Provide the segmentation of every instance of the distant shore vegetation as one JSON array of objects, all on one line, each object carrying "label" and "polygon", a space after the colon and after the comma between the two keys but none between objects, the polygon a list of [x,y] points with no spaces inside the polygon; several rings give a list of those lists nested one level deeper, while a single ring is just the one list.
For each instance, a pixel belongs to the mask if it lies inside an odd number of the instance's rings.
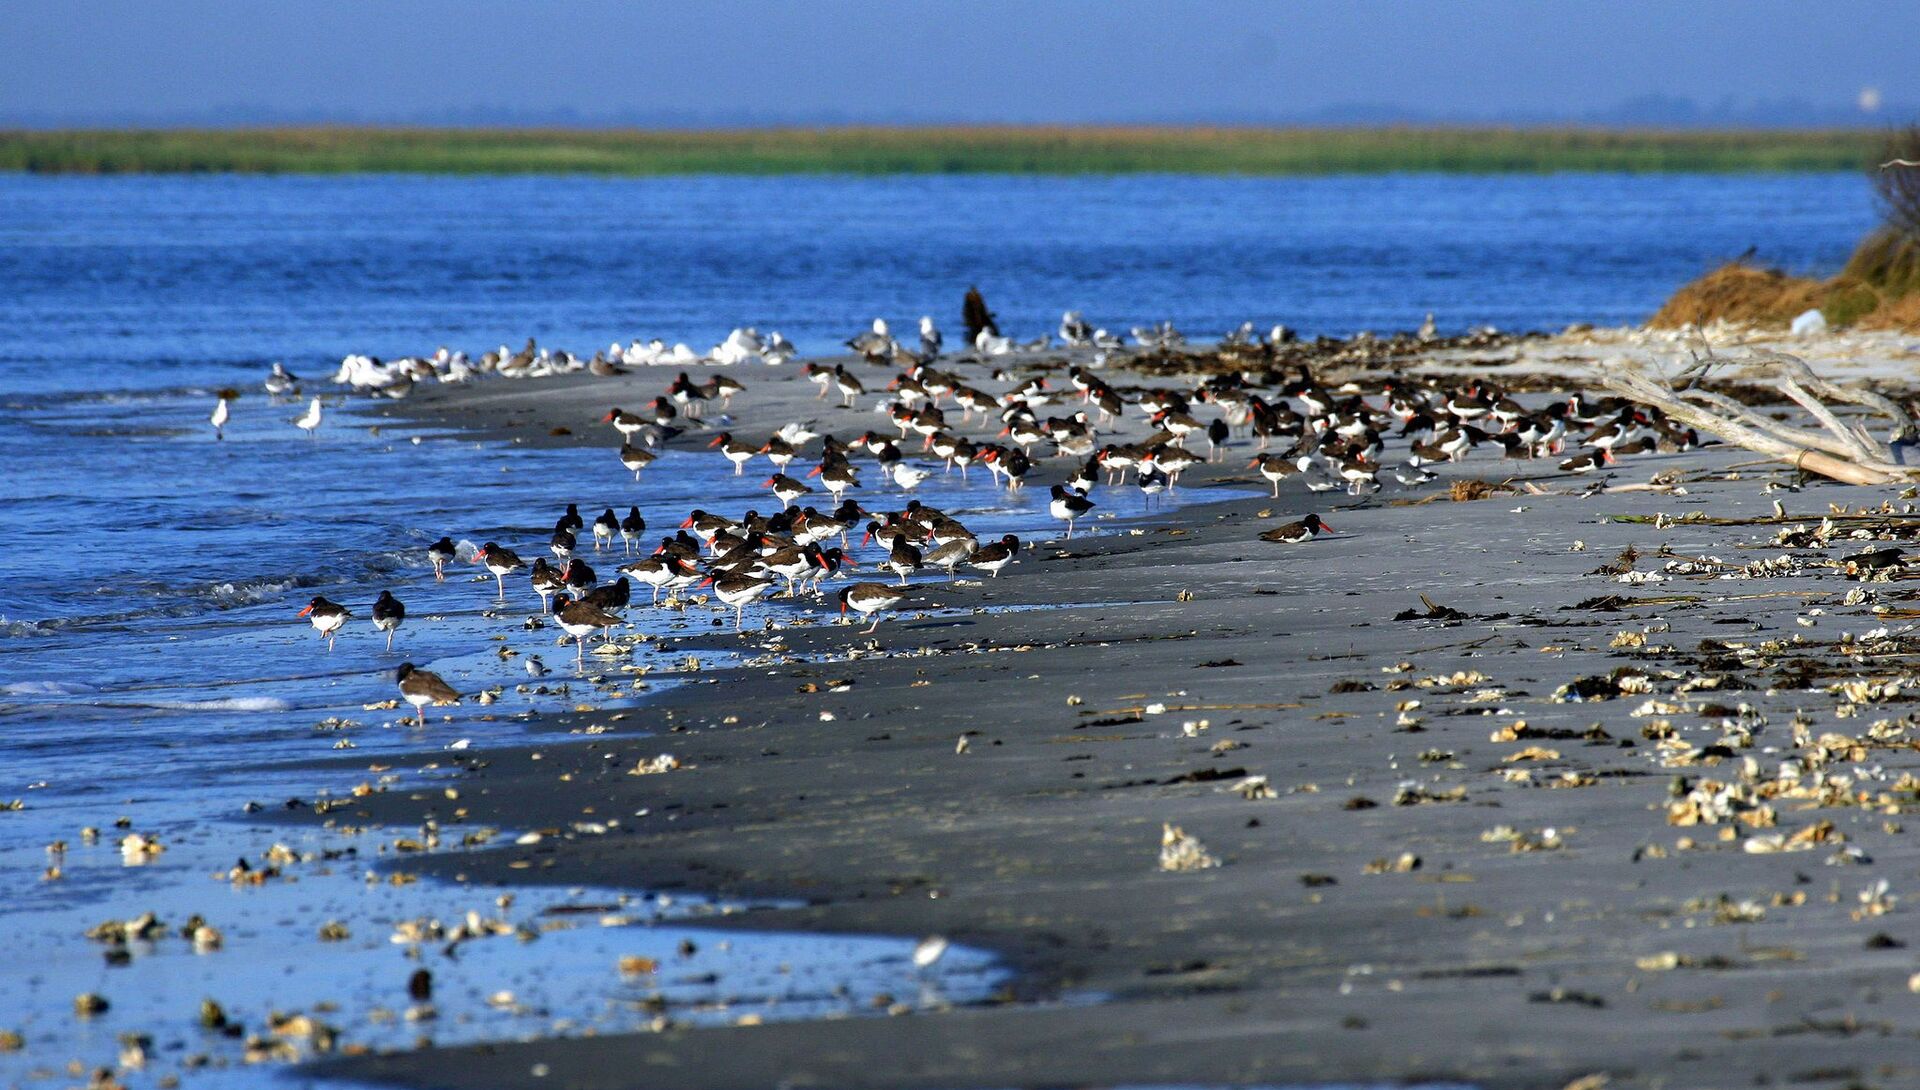
[{"label": "distant shore vegetation", "polygon": [[970,127],[717,130],[525,130],[306,127],[172,130],[0,130],[0,171],[56,174],[213,173],[280,174],[397,173],[452,174],[902,174],[1003,173],[1068,175],[1160,172],[1209,175],[1298,175],[1406,172],[1510,173],[1539,172],[1771,172],[1857,170],[1868,164],[1886,137],[1866,130],[1736,131],[1385,127],[1381,128]]}]

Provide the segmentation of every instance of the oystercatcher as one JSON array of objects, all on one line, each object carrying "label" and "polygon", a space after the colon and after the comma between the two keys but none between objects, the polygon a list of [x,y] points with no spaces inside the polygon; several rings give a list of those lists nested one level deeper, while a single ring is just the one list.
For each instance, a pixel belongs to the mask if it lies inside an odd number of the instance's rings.
[{"label": "oystercatcher", "polygon": [[873,616],[873,624],[861,634],[873,634],[880,621],[879,613],[899,604],[908,593],[905,589],[872,582],[864,582],[854,584],[840,591],[837,597],[843,617],[850,608],[865,616]]},{"label": "oystercatcher", "polygon": [[1606,448],[1600,448],[1595,451],[1573,457],[1561,462],[1558,467],[1563,471],[1574,474],[1583,474],[1592,472],[1613,461],[1613,454]]},{"label": "oystercatcher", "polygon": [[570,558],[559,573],[565,589],[579,598],[596,585],[598,581],[596,572],[581,558]]},{"label": "oystercatcher", "polygon": [[619,454],[622,465],[633,473],[635,482],[639,481],[641,472],[657,459],[657,454],[649,450],[624,443]]},{"label": "oystercatcher", "polygon": [[1068,527],[1067,540],[1072,538],[1076,519],[1087,516],[1095,506],[1093,502],[1085,497],[1068,492],[1062,485],[1053,485],[1051,492],[1050,512],[1054,518],[1066,521]]},{"label": "oystercatcher", "polygon": [[435,673],[418,668],[410,663],[403,663],[396,669],[396,681],[403,699],[415,707],[417,724],[424,729],[424,707],[428,705],[458,705],[462,695]]},{"label": "oystercatcher", "polygon": [[611,423],[621,434],[626,439],[647,426],[647,420],[637,415],[626,412],[618,407],[614,407],[602,418],[602,422]]},{"label": "oystercatcher", "polygon": [[606,630],[624,623],[621,619],[590,603],[573,601],[567,594],[561,594],[555,600],[554,616],[562,629],[576,640],[577,663],[584,664],[584,638],[596,630]]},{"label": "oystercatcher", "polygon": [[609,506],[596,518],[592,526],[594,546],[596,553],[611,545],[612,540],[620,531],[620,520]]},{"label": "oystercatcher", "polygon": [[1248,464],[1248,468],[1258,468],[1260,475],[1271,482],[1273,498],[1279,498],[1281,481],[1301,473],[1298,465],[1292,460],[1282,455],[1265,455],[1251,460]]},{"label": "oystercatcher", "polygon": [[629,513],[620,521],[619,528],[625,550],[625,555],[631,555],[638,539],[645,532],[646,524],[636,506],[630,506]]},{"label": "oystercatcher", "polygon": [[894,536],[885,566],[899,575],[901,586],[906,584],[909,576],[918,570],[924,564],[920,551],[908,542],[904,533]]},{"label": "oystercatcher", "polygon": [[976,550],[967,562],[969,566],[989,572],[991,576],[996,578],[1000,570],[1015,561],[1020,545],[1019,540],[1014,534],[1006,534],[997,542],[988,543]]},{"label": "oystercatcher", "polygon": [[792,502],[801,496],[813,492],[812,488],[806,484],[783,473],[776,473],[765,482],[765,487],[771,488],[775,496],[781,501],[783,510],[789,508]]},{"label": "oystercatcher", "polygon": [[329,652],[333,649],[336,633],[352,615],[345,607],[322,596],[317,595],[299,612],[298,616],[310,619],[310,623],[327,642]]},{"label": "oystercatcher", "polygon": [[690,561],[683,557],[667,555],[657,555],[620,567],[619,571],[649,585],[653,591],[653,604],[658,605],[660,589],[686,577],[698,577],[700,570]]},{"label": "oystercatcher", "polygon": [[537,557],[530,572],[531,587],[543,602],[543,614],[550,612],[550,602],[552,596],[566,589],[566,585],[559,571],[550,565],[545,557]]},{"label": "oystercatcher", "polygon": [[456,558],[457,550],[449,536],[444,536],[427,548],[427,556],[434,569],[437,581],[444,581],[444,567]]},{"label": "oystercatcher", "polygon": [[404,604],[394,597],[390,590],[383,590],[371,610],[372,621],[377,630],[384,632],[387,636],[386,650],[391,651],[394,633],[404,620],[405,614]]},{"label": "oystercatcher", "polygon": [[1332,528],[1323,522],[1318,514],[1311,513],[1299,521],[1287,524],[1259,535],[1261,540],[1278,543],[1301,543],[1312,539],[1322,532],[1332,532]]},{"label": "oystercatcher", "polygon": [[775,584],[773,579],[757,576],[743,575],[715,578],[710,576],[700,582],[700,586],[712,584],[716,595],[724,603],[736,609],[736,631],[742,631],[744,623],[744,606],[764,593]]},{"label": "oystercatcher", "polygon": [[711,448],[719,448],[724,456],[734,465],[734,474],[738,476],[743,475],[744,466],[755,454],[759,453],[759,449],[746,442],[734,440],[730,432],[722,432],[707,445]]},{"label": "oystercatcher", "polygon": [[504,600],[504,576],[520,569],[524,564],[520,557],[511,550],[487,541],[475,555],[475,562],[483,564],[487,570],[496,576],[500,599]]}]

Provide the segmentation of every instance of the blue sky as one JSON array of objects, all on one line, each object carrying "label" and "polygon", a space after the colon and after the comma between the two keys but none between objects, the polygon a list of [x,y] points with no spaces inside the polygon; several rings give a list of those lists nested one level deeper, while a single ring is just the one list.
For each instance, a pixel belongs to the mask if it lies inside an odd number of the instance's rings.
[{"label": "blue sky", "polygon": [[[1111,0],[1107,2],[913,2],[542,3],[495,0],[287,3],[264,0],[5,0],[0,5],[0,124],[281,121],[438,122],[521,120],[649,124],[1375,120],[1746,120],[1772,123],[1909,120],[1920,102],[1920,4],[1912,0],[1562,3],[1490,0],[1414,3]],[[1886,104],[1871,116],[1855,105],[1868,87]]]}]

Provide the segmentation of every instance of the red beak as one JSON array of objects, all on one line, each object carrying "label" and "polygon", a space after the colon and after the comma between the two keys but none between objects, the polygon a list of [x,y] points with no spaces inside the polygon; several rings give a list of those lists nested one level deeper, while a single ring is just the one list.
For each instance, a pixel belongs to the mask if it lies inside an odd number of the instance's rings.
[{"label": "red beak", "polygon": [[810,478],[822,474],[823,466],[816,466],[808,472],[807,476]]},{"label": "red beak", "polygon": [[1254,468],[1260,464],[1260,458],[1255,458],[1249,462],[1247,468]]},{"label": "red beak", "polygon": [[709,443],[709,447],[711,448],[719,446],[723,441],[722,437],[717,437]]},{"label": "red beak", "polygon": [[773,478],[769,477],[763,484],[763,487],[770,487],[774,484]]},{"label": "red beak", "polygon": [[1333,528],[1328,524],[1323,521],[1319,524],[1322,530],[1328,532],[1334,532]]},{"label": "red beak", "polygon": [[614,413],[610,410],[602,419],[603,422],[611,422],[614,418]]},{"label": "red beak", "polygon": [[696,585],[696,589],[707,586],[713,583],[714,581],[713,577],[709,576]]},{"label": "red beak", "polygon": [[303,608],[299,611],[298,616],[303,618],[308,616],[313,607],[310,603],[309,605]]},{"label": "red beak", "polygon": [[843,557],[841,563],[845,566],[851,569],[857,569],[859,566],[857,561],[849,557]]},{"label": "red beak", "polygon": [[688,516],[678,527],[682,529],[689,528],[693,525],[694,521],[692,516]]}]

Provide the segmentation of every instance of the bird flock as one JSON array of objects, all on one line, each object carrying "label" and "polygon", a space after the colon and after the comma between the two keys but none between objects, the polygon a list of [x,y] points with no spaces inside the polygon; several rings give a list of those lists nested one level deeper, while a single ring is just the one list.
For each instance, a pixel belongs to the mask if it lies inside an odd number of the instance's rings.
[{"label": "bird flock", "polygon": [[[1692,448],[1699,438],[1644,406],[1576,394],[1531,406],[1484,377],[1455,383],[1404,376],[1329,385],[1304,368],[1290,376],[1262,366],[1243,350],[1263,344],[1250,322],[1227,335],[1245,368],[1219,369],[1184,386],[1123,384],[1103,374],[1104,354],[1043,373],[1008,371],[980,352],[971,371],[942,360],[940,332],[923,318],[918,352],[900,346],[882,320],[847,342],[860,359],[804,364],[803,376],[844,410],[877,392],[876,428],[836,435],[817,420],[790,421],[764,434],[742,435],[727,411],[748,387],[727,374],[696,381],[685,369],[638,410],[612,406],[598,420],[618,434],[618,456],[637,484],[662,449],[692,431],[739,476],[762,459],[770,472],[761,485],[779,506],[734,517],[696,507],[650,546],[640,505],[607,506],[590,522],[570,503],[530,563],[511,546],[488,540],[470,558],[495,579],[497,600],[509,598],[509,580],[526,579],[547,620],[571,638],[582,668],[587,641],[627,623],[635,582],[649,587],[647,607],[682,605],[682,593],[709,590],[744,632],[747,607],[768,596],[828,601],[823,584],[847,581],[864,564],[889,579],[851,582],[831,596],[840,613],[867,620],[867,635],[910,596],[909,578],[929,568],[954,580],[963,567],[994,576],[1018,560],[1023,544],[1015,534],[982,534],[913,495],[934,474],[958,475],[964,487],[982,469],[991,484],[1014,494],[1046,477],[1047,510],[1071,538],[1095,515],[1097,490],[1133,487],[1150,510],[1194,464],[1225,462],[1229,445],[1250,443],[1252,468],[1278,497],[1284,484],[1365,497],[1385,488],[1383,477],[1410,488],[1435,479],[1430,466],[1458,462],[1485,448],[1505,459],[1559,458],[1563,472],[1590,473],[1629,453]],[[405,663],[395,679],[415,709],[459,699],[441,678]],[[330,649],[352,612],[318,596],[302,612]],[[1260,535],[1265,541],[1299,545],[1333,529],[1317,513]],[[1084,348],[1115,340],[1069,311],[1061,322],[1061,340]],[[390,649],[406,609],[383,591],[370,616]],[[1136,342],[1160,351],[1181,341],[1170,324],[1134,331]],[[427,550],[438,579],[457,558],[455,543],[445,536]],[[1114,434],[1132,417],[1145,426],[1145,437],[1122,443]],[[269,382],[293,393],[298,381],[277,365]],[[593,563],[611,552],[614,577],[604,582]],[[316,398],[299,426],[317,428],[321,409]],[[505,375],[518,371],[490,352],[491,369]],[[513,359],[557,359],[535,352],[531,343]],[[861,359],[893,372],[855,373]],[[1282,344],[1292,334],[1276,326],[1269,343]],[[737,343],[764,344],[749,329]],[[367,368],[350,357],[341,374]],[[706,423],[716,404],[721,431]]]}]

